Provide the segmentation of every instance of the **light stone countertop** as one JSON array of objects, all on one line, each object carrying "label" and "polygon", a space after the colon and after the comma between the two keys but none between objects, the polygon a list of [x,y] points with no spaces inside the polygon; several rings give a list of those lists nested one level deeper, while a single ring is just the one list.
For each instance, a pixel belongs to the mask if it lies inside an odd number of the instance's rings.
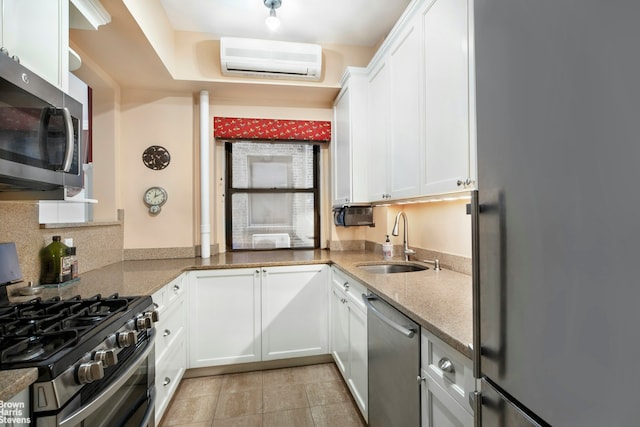
[{"label": "light stone countertop", "polygon": [[[234,252],[215,255],[206,261],[200,258],[157,260],[125,261],[81,274],[79,281],[62,287],[48,288],[38,297],[47,298],[57,296],[67,298],[77,295],[88,297],[98,294],[106,296],[116,293],[124,296],[151,295],[185,271],[228,268],[253,268],[259,266],[269,266],[319,264],[335,264],[346,273],[364,284],[372,291],[468,358],[473,354],[468,346],[472,341],[472,301],[471,276],[448,270],[434,271],[430,265],[428,270],[408,273],[378,274],[368,273],[356,266],[361,263],[383,260],[380,254],[362,251],[349,251],[307,250],[289,251],[278,251]],[[35,369],[0,371],[0,400],[7,400],[37,380],[37,374],[26,375],[18,371],[37,371]],[[19,303],[34,297],[12,297],[10,301]]]}]

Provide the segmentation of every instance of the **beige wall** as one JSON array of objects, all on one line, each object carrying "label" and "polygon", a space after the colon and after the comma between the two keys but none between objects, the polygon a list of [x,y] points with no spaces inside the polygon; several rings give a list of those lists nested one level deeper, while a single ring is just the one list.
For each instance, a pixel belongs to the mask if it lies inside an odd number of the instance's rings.
[{"label": "beige wall", "polygon": [[409,246],[471,258],[471,223],[470,216],[466,214],[466,205],[470,200],[449,201],[408,204],[374,208],[376,228],[367,228],[366,239],[380,244],[385,240],[387,233],[394,245],[402,245],[404,232],[402,220],[399,229],[399,236],[391,236],[395,218],[398,212],[405,211],[409,228]]},{"label": "beige wall", "polygon": [[[192,94],[180,94],[128,89],[123,91],[121,107],[121,149],[119,161],[121,166],[121,190],[123,205],[126,212],[124,248],[147,248],[190,247],[194,246],[194,148],[195,144],[194,125],[194,100]],[[142,152],[151,145],[159,145],[165,147],[172,157],[168,167],[158,171],[147,168],[142,161]],[[168,191],[168,200],[158,215],[151,214],[142,200],[144,191],[151,186],[161,186]]]}]

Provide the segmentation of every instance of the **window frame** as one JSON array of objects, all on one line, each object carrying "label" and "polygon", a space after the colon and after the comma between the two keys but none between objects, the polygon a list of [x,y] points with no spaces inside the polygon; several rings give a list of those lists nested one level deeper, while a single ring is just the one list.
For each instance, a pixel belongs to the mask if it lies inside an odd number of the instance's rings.
[{"label": "window frame", "polygon": [[[320,147],[318,143],[313,143],[302,141],[258,140],[234,140],[225,142],[225,234],[226,250],[231,252],[248,251],[275,250],[301,250],[320,249],[320,243],[321,221],[320,214],[320,199],[321,195],[320,186]],[[313,216],[314,220],[314,242],[313,247],[298,247],[261,249],[251,248],[233,249],[233,228],[232,199],[235,194],[296,194],[294,193],[313,194],[314,200]],[[239,142],[252,143],[289,144],[312,145],[313,149],[312,153],[313,157],[312,161],[313,165],[313,188],[233,188],[233,171],[232,164],[233,144]]]}]

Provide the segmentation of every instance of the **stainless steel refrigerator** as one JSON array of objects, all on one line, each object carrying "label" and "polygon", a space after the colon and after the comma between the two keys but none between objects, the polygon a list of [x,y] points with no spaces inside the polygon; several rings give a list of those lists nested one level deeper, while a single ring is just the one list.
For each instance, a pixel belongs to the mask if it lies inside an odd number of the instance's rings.
[{"label": "stainless steel refrigerator", "polygon": [[474,9],[478,178],[477,213],[474,217],[475,366],[477,377],[482,378],[478,422],[487,427],[541,425],[581,427],[590,426],[640,426],[640,1],[628,0],[475,0]]}]

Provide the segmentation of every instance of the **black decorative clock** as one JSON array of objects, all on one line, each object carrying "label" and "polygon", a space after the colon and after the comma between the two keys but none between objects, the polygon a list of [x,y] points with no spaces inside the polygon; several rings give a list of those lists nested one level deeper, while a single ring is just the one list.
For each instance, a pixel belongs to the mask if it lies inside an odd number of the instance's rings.
[{"label": "black decorative clock", "polygon": [[165,168],[169,165],[170,161],[170,155],[167,149],[161,146],[157,145],[153,145],[145,149],[142,155],[142,160],[145,165],[149,168],[153,170],[161,170]]}]

